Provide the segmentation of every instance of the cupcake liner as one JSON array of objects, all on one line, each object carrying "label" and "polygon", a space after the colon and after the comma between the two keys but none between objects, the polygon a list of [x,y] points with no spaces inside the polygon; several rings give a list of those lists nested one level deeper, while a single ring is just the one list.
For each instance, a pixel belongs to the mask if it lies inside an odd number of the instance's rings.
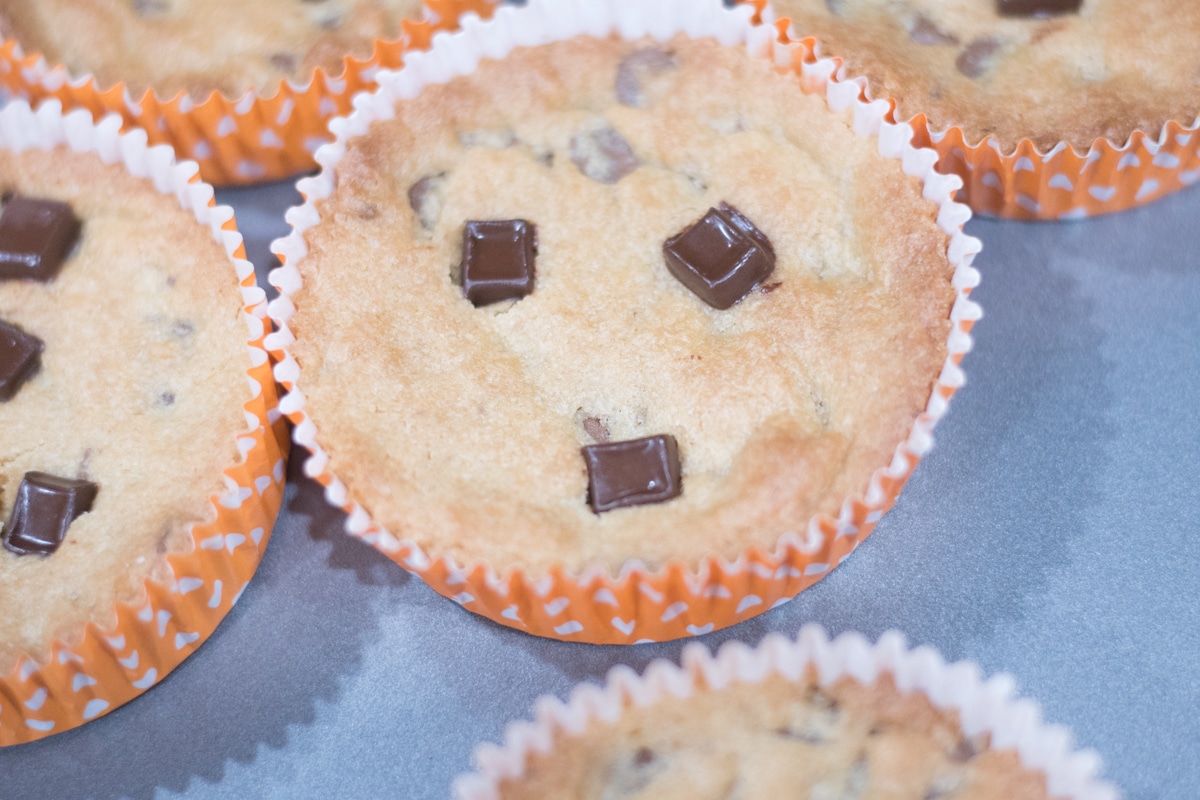
[{"label": "cupcake liner", "polygon": [[168,586],[147,579],[144,599],[135,605],[117,605],[115,626],[108,628],[89,622],[76,642],[53,641],[42,653],[24,655],[9,674],[0,676],[0,747],[23,743],[68,730],[115,709],[153,686],[202,644],[236,602],[258,566],[281,503],[285,476],[286,432],[276,407],[276,393],[266,349],[265,294],[257,285],[230,207],[215,205],[213,187],[200,181],[194,162],[177,162],[169,147],[148,147],[146,133],[137,130],[121,135],[122,120],[112,115],[95,125],[88,111],[78,110],[64,115],[58,101],[45,102],[36,112],[21,100],[0,111],[0,147],[17,151],[65,146],[76,152],[96,153],[106,163],[122,163],[133,176],[150,179],[161,194],[171,195],[223,244],[242,290],[242,316],[248,327],[247,377],[253,397],[244,404],[245,429],[235,435],[240,459],[224,471],[225,491],[210,497],[212,521],[192,526],[193,552],[167,556],[174,578]]},{"label": "cupcake liner", "polygon": [[[327,501],[348,512],[347,532],[371,544],[464,608],[516,629],[562,640],[625,644],[698,635],[745,620],[790,599],[847,557],[893,503],[916,463],[933,446],[931,431],[964,378],[958,363],[971,346],[969,331],[981,311],[967,296],[980,277],[971,264],[981,244],[961,231],[971,212],[951,199],[962,182],[934,171],[935,152],[911,147],[912,128],[886,122],[887,103],[866,103],[860,84],[834,79],[834,61],[811,62],[803,46],[773,42],[771,27],[750,24],[758,8],[725,9],[718,1],[675,0],[648,5],[631,0],[531,0],[525,8],[502,8],[488,24],[467,15],[459,33],[439,35],[429,53],[411,53],[404,71],[380,76],[381,90],[357,98],[355,113],[330,124],[338,139],[316,153],[324,171],[297,183],[307,202],[286,214],[293,233],[272,245],[284,264],[269,277],[282,294],[268,308],[279,329],[266,342],[279,359],[275,375],[286,391],[279,408],[295,423],[294,441],[311,451],[304,472],[324,486]],[[853,110],[855,131],[878,138],[880,153],[901,160],[905,173],[924,179],[924,196],[939,206],[937,221],[951,239],[948,251],[956,292],[946,361],[925,408],[889,463],[874,473],[864,496],[845,499],[836,518],[824,514],[798,521],[795,531],[783,535],[772,552],[752,547],[732,560],[712,555],[693,565],[673,561],[654,571],[637,560],[627,562],[614,578],[603,565],[590,566],[577,575],[560,566],[535,579],[518,568],[500,575],[488,564],[459,565],[450,557],[427,554],[417,543],[401,540],[381,527],[331,470],[316,427],[306,412],[300,366],[287,348],[295,341],[287,325],[295,310],[291,297],[303,284],[297,265],[306,255],[305,232],[320,221],[317,203],[330,195],[347,140],[366,131],[372,120],[389,117],[394,99],[415,96],[421,87],[471,72],[482,56],[501,57],[517,45],[544,43],[584,34],[604,36],[613,32],[632,40],[648,34],[664,41],[680,31],[695,38],[714,36],[726,45],[741,45],[795,74],[804,92],[823,93],[834,111]]]},{"label": "cupcake liner", "polygon": [[[1102,137],[1096,139],[1084,153],[1064,141],[1044,152],[1028,139],[1021,140],[1010,152],[989,136],[973,144],[957,125],[942,129],[932,128],[926,115],[920,113],[905,122],[914,129],[914,146],[934,148],[938,155],[938,171],[959,176],[964,185],[959,199],[980,214],[1019,220],[1071,220],[1112,213],[1139,206],[1200,181],[1200,120],[1170,120],[1158,135],[1135,129],[1124,143]],[[780,18],[774,23],[782,41],[802,42],[816,60],[822,53],[815,38],[800,38],[788,18]],[[835,56],[838,79],[848,79],[842,61]],[[889,100],[888,121],[895,121],[895,100]]]},{"label": "cupcake liner", "polygon": [[183,92],[165,98],[150,89],[135,98],[122,81],[110,86],[101,85],[93,75],[71,75],[65,66],[49,63],[41,54],[25,54],[19,42],[9,39],[0,44],[0,87],[35,104],[47,99],[58,99],[66,109],[85,108],[97,119],[113,113],[120,115],[126,128],[144,128],[152,145],[169,144],[181,155],[199,163],[201,179],[218,187],[281,179],[314,169],[313,152],[328,140],[327,122],[335,115],[349,113],[354,94],[373,85],[378,70],[402,66],[407,50],[427,48],[435,31],[453,27],[463,10],[489,15],[495,0],[426,0],[427,19],[403,21],[403,35],[398,41],[377,41],[372,55],[368,59],[344,58],[342,74],[334,76],[319,68],[304,86],[282,79],[275,93],[261,96],[252,90],[236,98],[215,92],[199,103]]},{"label": "cupcake liner", "polygon": [[773,633],[753,649],[737,641],[727,642],[714,656],[699,643],[689,645],[682,653],[682,667],[661,659],[651,663],[641,677],[625,665],[612,669],[603,688],[586,683],[576,687],[566,703],[548,695],[537,700],[534,721],[511,723],[505,730],[503,746],[482,744],[473,753],[477,772],[457,778],[452,795],[459,800],[499,800],[500,782],[521,779],[529,755],[553,753],[558,739],[581,734],[594,724],[612,722],[633,706],[643,707],[674,698],[685,700],[704,688],[716,692],[732,684],[758,684],[771,675],[797,682],[813,669],[820,685],[828,686],[847,676],[867,686],[883,675],[891,675],[898,692],[923,692],[937,708],[957,712],[964,735],[989,734],[993,750],[1014,750],[1023,766],[1045,773],[1049,795],[1066,800],[1115,800],[1121,795],[1113,785],[1099,778],[1102,765],[1099,756],[1090,750],[1075,750],[1068,728],[1043,722],[1037,702],[1015,696],[1015,681],[1004,673],[984,680],[979,665],[965,660],[948,665],[932,647],[909,649],[901,632],[886,631],[874,646],[859,633],[845,633],[831,641],[820,626],[808,624],[794,641]]}]

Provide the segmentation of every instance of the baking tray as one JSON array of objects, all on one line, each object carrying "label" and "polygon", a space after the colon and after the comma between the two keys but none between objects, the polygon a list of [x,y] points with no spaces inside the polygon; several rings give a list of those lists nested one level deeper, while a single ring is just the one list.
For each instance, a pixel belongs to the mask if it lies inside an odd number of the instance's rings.
[{"label": "baking tray", "polygon": [[[1196,249],[1200,191],[1192,190],[1122,215],[1066,224],[1028,224],[976,219],[967,230],[985,241],[977,299],[986,312],[965,365],[969,380],[936,432],[938,443],[871,538],[829,576],[786,606],[699,640],[711,648],[730,638],[755,643],[772,630],[792,635],[806,622],[821,622],[833,635],[853,628],[873,637],[892,627],[954,659],[973,658],[989,673],[1008,671],[1053,721],[1071,726],[1080,745],[1096,749],[1128,800],[1194,800],[1200,796],[1200,260]],[[447,798],[453,776],[468,769],[474,744],[499,738],[507,720],[529,717],[534,699],[545,692],[564,697],[578,681],[598,681],[617,663],[640,669],[655,657],[677,658],[684,642],[616,648],[543,641],[491,623],[440,597],[374,550],[342,534],[342,518],[301,473],[295,460],[282,514],[257,577],[214,636],[156,689],[104,718],[40,742],[0,750],[0,799],[9,800],[100,798]],[[219,201],[233,204],[261,278],[273,263],[266,244],[287,231],[282,212],[300,199],[289,183],[219,193]]]}]

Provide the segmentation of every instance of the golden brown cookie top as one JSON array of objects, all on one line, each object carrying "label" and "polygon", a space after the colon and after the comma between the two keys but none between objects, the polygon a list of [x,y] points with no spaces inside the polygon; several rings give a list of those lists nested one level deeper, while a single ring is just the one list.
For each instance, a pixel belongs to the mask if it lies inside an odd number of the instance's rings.
[{"label": "golden brown cookie top", "polygon": [[1156,136],[1168,120],[1191,123],[1200,111],[1200,53],[1194,45],[1200,30],[1200,4],[1170,0],[1084,0],[1078,11],[1050,15],[1000,16],[994,0],[773,0],[777,14],[791,18],[797,35],[817,37],[825,54],[844,58],[849,74],[867,76],[875,96],[897,99],[899,119],[925,113],[935,131],[958,125],[972,143],[990,135],[1009,153],[1022,138],[1029,138],[1045,151],[1063,140],[1084,151],[1100,136],[1121,144],[1138,128]]},{"label": "golden brown cookie top", "polygon": [[[765,61],[708,40],[667,42],[579,39],[523,50],[397,105],[395,119],[374,124],[338,164],[334,194],[316,205],[323,222],[305,232],[309,253],[298,265],[305,281],[290,322],[306,406],[334,472],[380,525],[434,554],[544,574],[551,566],[696,561],[714,552],[733,558],[753,544],[768,548],[820,511],[836,513],[846,495],[864,492],[872,471],[886,464],[922,409],[945,358],[952,290],[947,242],[916,182],[849,129],[849,116],[834,114]],[[733,205],[770,239],[776,258],[773,273],[730,309],[713,309],[666,269],[663,244],[723,202]],[[663,503],[592,513],[581,446],[673,435],[682,467],[682,495]],[[536,286],[523,298],[475,308],[458,284],[466,221],[518,219],[537,226]]]},{"label": "golden brown cookie top", "polygon": [[304,84],[318,66],[333,76],[341,73],[344,57],[369,58],[376,39],[398,39],[403,19],[419,19],[424,12],[420,0],[132,0],[6,0],[0,6],[0,30],[20,41],[26,51],[43,53],[52,64],[65,64],[73,75],[95,74],[104,87],[124,80],[135,97],[150,87],[164,98],[183,91],[200,100],[217,90],[234,99],[249,90],[272,95],[283,78]]},{"label": "golden brown cookie top", "polygon": [[0,280],[0,319],[44,341],[40,370],[0,405],[0,524],[8,524],[20,483],[27,472],[43,472],[66,478],[86,478],[100,487],[91,511],[72,522],[65,541],[51,556],[19,555],[0,547],[0,674],[24,651],[39,656],[52,639],[76,637],[86,622],[110,623],[117,602],[137,602],[146,577],[168,582],[172,576],[164,554],[191,547],[190,525],[210,515],[209,498],[223,489],[222,471],[237,462],[236,434],[247,426],[242,407],[249,400],[246,326],[238,316],[242,302],[232,264],[209,230],[174,200],[117,166],[62,149],[0,152],[0,192],[67,202],[83,224],[78,246],[52,281]]},{"label": "golden brown cookie top", "polygon": [[507,800],[606,800],[654,798],[658,800],[774,800],[778,798],[855,798],[886,797],[898,800],[1039,800],[1048,796],[1044,774],[1022,766],[1015,752],[990,749],[989,735],[964,736],[956,712],[936,708],[923,692],[899,692],[888,674],[867,687],[848,677],[822,688],[811,668],[795,682],[776,675],[757,683],[736,683],[719,690],[701,689],[683,699],[668,694],[646,707],[629,703],[615,722],[596,721],[579,735],[560,733],[548,753],[530,753],[522,779],[501,781],[499,796]]}]

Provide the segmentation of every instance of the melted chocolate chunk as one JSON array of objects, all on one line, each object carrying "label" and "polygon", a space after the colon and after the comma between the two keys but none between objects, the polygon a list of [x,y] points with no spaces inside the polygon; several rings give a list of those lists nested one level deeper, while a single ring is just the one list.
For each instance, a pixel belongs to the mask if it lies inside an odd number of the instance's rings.
[{"label": "melted chocolate chunk", "polygon": [[704,217],[688,229],[665,242],[663,250],[667,267],[677,279],[713,308],[727,309],[743,298],[753,287],[771,274],[775,266],[775,254],[769,239],[743,215],[727,203],[722,203],[719,208],[711,208]]},{"label": "melted chocolate chunk", "polygon": [[570,140],[570,157],[572,161],[583,174],[595,181],[606,184],[614,184],[637,169],[642,163],[625,139],[612,127],[603,127],[598,129],[578,134]]},{"label": "melted chocolate chunk", "polygon": [[462,287],[467,298],[477,307],[511,299],[518,299],[533,292],[535,284],[536,226],[524,220],[502,221],[468,221],[465,225],[462,270]]},{"label": "melted chocolate chunk", "polygon": [[96,484],[83,480],[74,480],[37,472],[28,472],[19,486],[11,515],[3,535],[3,544],[9,550],[20,555],[36,554],[47,555],[56,551],[64,540],[71,524],[77,517],[91,510],[99,488]]},{"label": "melted chocolate chunk", "polygon": [[646,48],[634,51],[625,57],[618,66],[615,84],[615,92],[618,102],[624,105],[636,108],[645,108],[646,100],[643,90],[643,83],[652,76],[677,67],[676,60],[670,52],[655,48]]},{"label": "melted chocolate chunk", "polygon": [[44,345],[40,339],[27,333],[16,327],[0,321],[0,401],[10,400],[18,390],[39,368]]},{"label": "melted chocolate chunk", "polygon": [[33,199],[17,195],[6,201],[0,214],[0,279],[30,279],[45,282],[55,277],[79,236],[81,224],[68,204],[55,201]]},{"label": "melted chocolate chunk", "polygon": [[585,432],[589,436],[597,443],[607,443],[610,439],[610,432],[603,420],[595,417],[587,417],[582,420],[582,426]]},{"label": "melted chocolate chunk", "polygon": [[589,476],[588,501],[595,514],[630,506],[663,502],[679,495],[681,491],[680,464],[676,440],[671,435],[660,435],[636,440],[593,445],[582,448]]},{"label": "melted chocolate chunk", "polygon": [[910,39],[917,44],[926,46],[949,45],[959,45],[959,39],[955,36],[942,30],[931,20],[922,14],[918,14],[914,19],[909,31]]},{"label": "melted chocolate chunk", "polygon": [[1054,15],[1079,12],[1082,5],[1082,0],[996,0],[997,13],[1002,16],[1035,17],[1042,17]]},{"label": "melted chocolate chunk", "polygon": [[980,37],[973,40],[962,50],[956,61],[956,66],[959,72],[969,78],[976,79],[980,77],[990,69],[1001,46],[1000,41],[993,37]]}]

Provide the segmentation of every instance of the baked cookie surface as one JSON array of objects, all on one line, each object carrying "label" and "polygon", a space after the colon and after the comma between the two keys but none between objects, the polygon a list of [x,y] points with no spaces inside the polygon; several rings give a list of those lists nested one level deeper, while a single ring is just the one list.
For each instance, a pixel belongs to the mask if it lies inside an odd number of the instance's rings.
[{"label": "baked cookie surface", "polygon": [[0,522],[8,522],[23,475],[32,471],[92,481],[100,487],[91,511],[74,520],[61,547],[49,556],[19,555],[0,547],[0,675],[24,652],[39,657],[52,640],[71,641],[88,621],[111,625],[117,602],[137,602],[146,578],[168,583],[173,576],[165,555],[191,548],[190,524],[211,518],[210,498],[223,490],[222,471],[237,462],[236,434],[247,427],[243,406],[249,399],[247,332],[238,315],[243,303],[226,253],[191,213],[120,167],[62,149],[0,152],[0,192],[67,202],[83,224],[78,246],[52,281],[0,280],[0,319],[45,341],[40,368],[0,409]]},{"label": "baked cookie surface", "polygon": [[377,39],[399,39],[403,19],[419,19],[423,12],[421,0],[109,0],[5,0],[0,5],[0,31],[20,41],[26,52],[42,52],[51,63],[63,63],[73,75],[95,74],[105,88],[123,80],[136,98],[148,88],[167,98],[184,91],[201,101],[215,90],[235,99],[251,88],[261,94],[273,94],[282,79],[305,84],[318,66],[334,77],[341,73],[344,57],[368,58]]},{"label": "baked cookie surface", "polygon": [[[863,492],[873,471],[886,464],[924,406],[945,357],[953,291],[944,235],[917,183],[848,128],[848,117],[833,114],[762,60],[706,40],[665,43],[578,39],[520,51],[398,105],[395,118],[350,141],[332,196],[317,204],[322,222],[309,230],[292,330],[302,392],[332,469],[377,522],[435,555],[543,574],[555,565],[692,562],[714,553],[732,557],[755,545],[770,549],[784,532],[804,530],[814,512],[836,513],[845,496]],[[672,275],[664,265],[663,244],[724,201],[737,208],[769,238],[777,258],[773,274],[725,311],[709,307]],[[673,435],[682,465],[682,495],[666,502],[593,514],[581,446]],[[536,286],[524,298],[475,308],[458,285],[465,221],[518,219],[537,226]]]},{"label": "baked cookie surface", "polygon": [[531,752],[522,779],[501,781],[499,795],[506,800],[616,800],[620,798],[655,798],[659,800],[756,800],[884,797],[896,800],[1038,800],[1049,797],[1044,774],[1022,766],[1015,752],[990,749],[988,735],[964,736],[956,712],[937,709],[923,693],[897,691],[889,674],[867,687],[847,677],[827,686],[818,686],[811,668],[800,680],[790,681],[775,674],[756,684],[736,683],[718,690],[700,689],[686,699],[669,696],[647,706],[628,705],[614,723],[596,721],[579,735],[559,734],[549,753]]},{"label": "baked cookie surface", "polygon": [[867,76],[874,97],[897,99],[899,120],[925,113],[935,131],[958,125],[972,144],[990,135],[1009,153],[1025,137],[1046,151],[1063,141],[1085,151],[1097,138],[1106,137],[1121,146],[1139,128],[1155,137],[1168,120],[1191,123],[1200,111],[1200,53],[1194,45],[1200,30],[1200,3],[1169,0],[1084,0],[1077,12],[1027,17],[1000,16],[995,0],[773,0],[777,14],[791,18],[797,35],[817,37],[823,54],[843,58],[849,74]]}]

